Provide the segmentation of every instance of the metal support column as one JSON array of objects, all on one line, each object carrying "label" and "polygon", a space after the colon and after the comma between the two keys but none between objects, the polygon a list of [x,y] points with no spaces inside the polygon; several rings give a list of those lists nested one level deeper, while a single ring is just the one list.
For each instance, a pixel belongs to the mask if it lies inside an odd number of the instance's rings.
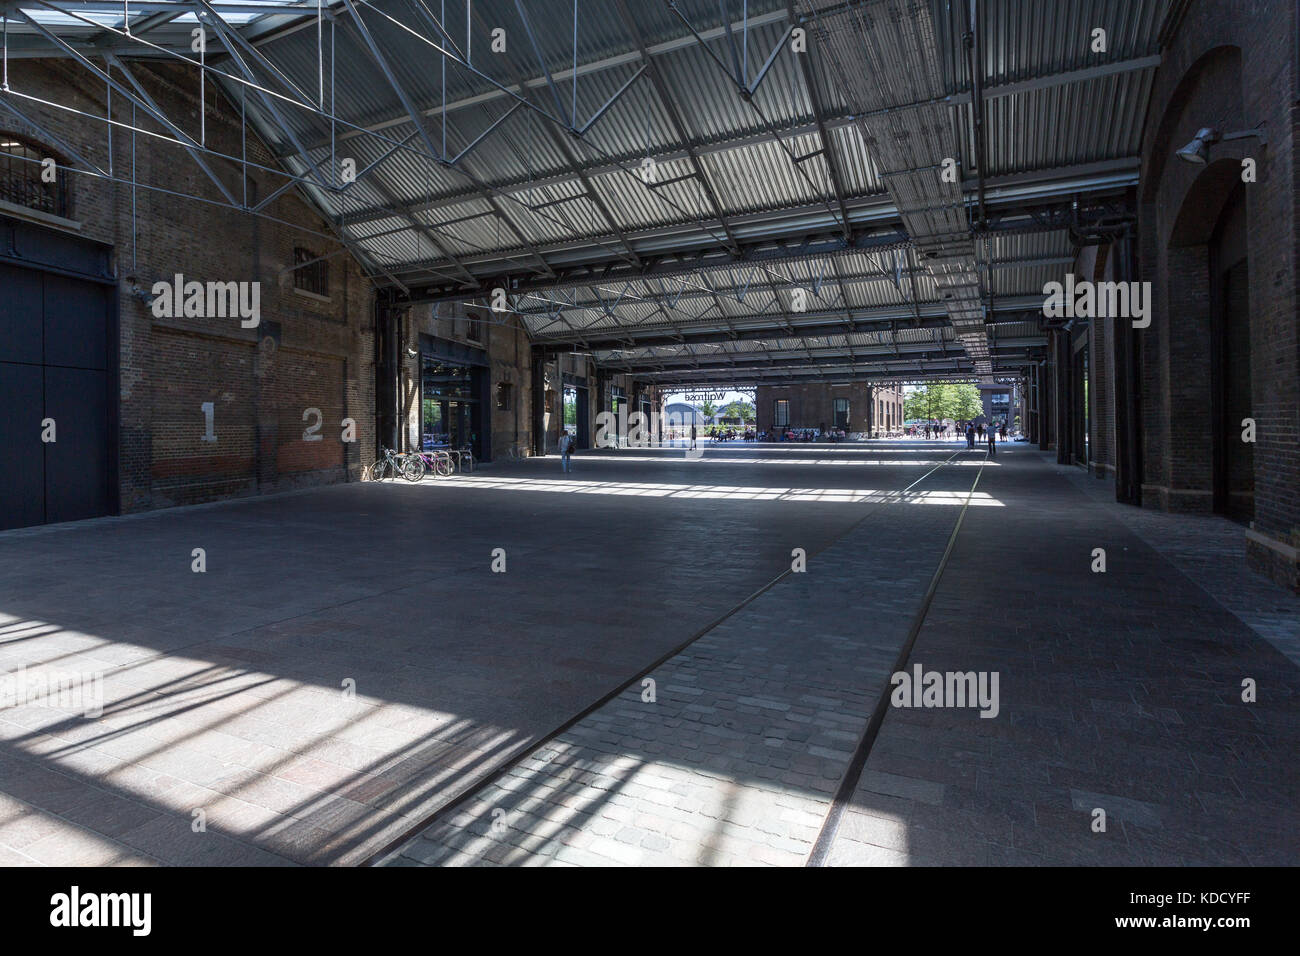
[{"label": "metal support column", "polygon": [[546,349],[535,345],[531,347],[531,364],[532,416],[533,420],[531,440],[531,453],[535,456],[544,456],[546,452],[545,415],[547,410],[545,400]]},{"label": "metal support column", "polygon": [[[1131,321],[1116,317],[1113,324],[1115,379],[1115,483],[1116,501],[1140,507],[1142,482],[1141,393],[1139,333],[1133,329]],[[1113,252],[1117,257],[1117,279],[1122,282],[1129,282],[1135,274],[1131,231],[1126,230],[1113,247]]]},{"label": "metal support column", "polygon": [[1072,397],[1072,356],[1069,331],[1055,331],[1053,335],[1053,348],[1055,367],[1053,407],[1055,424],[1054,433],[1058,464],[1071,464],[1073,450],[1072,445],[1073,429],[1072,416],[1074,412]]},{"label": "metal support column", "polygon": [[1056,369],[1054,359],[1054,355],[1051,351],[1051,333],[1049,337],[1049,357],[1039,364],[1039,403],[1038,426],[1039,433],[1038,442],[1040,450],[1047,451],[1052,448],[1052,439],[1055,422]]}]

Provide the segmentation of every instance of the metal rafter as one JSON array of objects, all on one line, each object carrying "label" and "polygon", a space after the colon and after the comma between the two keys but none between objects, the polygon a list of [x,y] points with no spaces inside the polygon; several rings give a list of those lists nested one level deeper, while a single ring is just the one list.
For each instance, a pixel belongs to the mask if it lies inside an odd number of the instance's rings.
[{"label": "metal rafter", "polygon": [[[393,72],[387,58],[369,30],[352,0],[342,0],[360,37],[396,95],[416,129],[428,153],[428,161],[456,171],[471,181],[482,198],[490,204],[496,214],[515,235],[519,242],[539,263],[541,273],[548,275],[554,274],[547,261],[504,212],[489,189],[479,182],[460,166],[447,162],[433,142],[420,114],[405,89]],[[434,243],[441,247],[441,242]]]},{"label": "metal rafter", "polygon": [[[678,140],[684,144],[690,142],[685,126],[656,64],[647,49],[645,41],[624,0],[613,0],[646,67],[659,99],[673,125]],[[694,173],[710,205],[712,213],[722,228],[733,251],[739,250],[739,243],[725,215],[711,183],[694,148],[689,145],[685,148]]]},{"label": "metal rafter", "polygon": [[[826,127],[824,110],[808,58],[812,55],[811,51],[802,55],[796,55],[800,68],[800,72],[813,114],[821,149],[826,161],[845,236],[847,237],[851,229],[839,156],[832,143]],[[793,0],[787,0],[787,8],[793,20],[796,14]]]},{"label": "metal rafter", "polygon": [[236,34],[210,6],[206,6],[207,0],[194,0],[193,8],[201,22],[209,23],[222,38],[228,56],[250,85],[255,95],[276,126],[293,147],[308,176],[322,189],[328,191],[332,188],[321,176],[316,164],[311,163],[310,155],[280,109],[275,99],[268,90],[261,86],[255,73],[238,51],[238,43],[231,38]]},{"label": "metal rafter", "polygon": [[[594,187],[581,164],[571,151],[563,136],[547,123],[543,125],[556,150],[562,155],[569,170],[580,182],[588,199],[595,205],[608,226],[618,239],[629,262],[639,267],[642,263],[601,195]],[[522,101],[527,101],[529,95],[522,69],[517,67],[515,79],[518,97]],[[471,16],[481,29],[485,28],[480,12],[470,8]],[[580,139],[580,135],[576,129],[576,117],[571,117],[570,130]],[[630,80],[611,101],[611,105],[630,85]],[[523,17],[522,7],[519,12]]]}]

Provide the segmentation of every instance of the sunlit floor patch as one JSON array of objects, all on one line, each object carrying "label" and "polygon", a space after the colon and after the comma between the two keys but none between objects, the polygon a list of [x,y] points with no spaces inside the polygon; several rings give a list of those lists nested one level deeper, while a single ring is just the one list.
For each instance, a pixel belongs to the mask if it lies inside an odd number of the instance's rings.
[{"label": "sunlit floor patch", "polygon": [[[742,457],[734,455],[714,455],[710,449],[699,458],[689,459],[679,455],[648,456],[617,452],[577,456],[574,460],[584,465],[588,463],[612,464],[625,463],[646,463],[671,464],[679,462],[736,465],[785,465],[850,466],[854,467],[877,466],[904,467],[943,465],[960,467],[978,467],[984,463],[983,456],[964,456],[950,459],[946,457],[922,457],[906,459],[869,459],[854,457],[819,458],[797,457],[784,458],[772,457]],[[559,465],[558,456],[550,455],[545,459]],[[988,463],[996,466],[996,458]]]},{"label": "sunlit floor patch", "polygon": [[[593,481],[465,475],[455,479],[453,486],[481,490],[520,491],[698,499],[826,503],[850,503],[893,502],[909,504],[961,505],[967,502],[967,491],[918,490],[906,492],[878,489],[792,488],[631,482]],[[970,505],[977,507],[1003,507],[1002,503],[987,493],[976,491],[970,498]]]},{"label": "sunlit floor patch", "polygon": [[[332,862],[343,849],[409,828],[435,797],[468,768],[520,744],[518,732],[433,709],[395,704],[344,685],[336,689],[283,678],[255,669],[173,655],[64,629],[48,622],[5,615],[0,621],[0,662],[6,706],[0,710],[0,739],[6,751],[0,809],[0,863],[55,865]],[[105,834],[80,825],[82,821],[103,827],[105,816],[115,821]],[[42,808],[52,794],[57,814]]]}]

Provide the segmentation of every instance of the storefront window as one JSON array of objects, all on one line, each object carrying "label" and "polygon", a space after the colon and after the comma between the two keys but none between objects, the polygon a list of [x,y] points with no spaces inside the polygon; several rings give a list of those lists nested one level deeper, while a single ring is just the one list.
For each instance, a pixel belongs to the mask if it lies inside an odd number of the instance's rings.
[{"label": "storefront window", "polygon": [[483,372],[471,366],[457,365],[426,355],[422,362],[421,393],[422,426],[422,446],[426,449],[445,447],[454,449],[468,447],[481,457],[483,453],[478,443],[479,422],[481,413],[477,394],[476,377]]}]

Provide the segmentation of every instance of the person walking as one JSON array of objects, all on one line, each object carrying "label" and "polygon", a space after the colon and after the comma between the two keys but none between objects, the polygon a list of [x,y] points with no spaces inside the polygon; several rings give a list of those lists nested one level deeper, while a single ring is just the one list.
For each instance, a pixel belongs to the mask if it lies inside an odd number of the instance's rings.
[{"label": "person walking", "polygon": [[975,447],[975,432],[974,425],[968,421],[966,428],[966,434],[968,449],[973,450]]},{"label": "person walking", "polygon": [[1005,442],[1007,437],[1007,425],[1004,419],[1000,426],[999,433],[999,437],[1001,441]]},{"label": "person walking", "polygon": [[695,449],[696,447],[697,432],[696,426],[693,422],[690,429],[690,440],[689,449]]},{"label": "person walking", "polygon": [[562,466],[562,473],[571,473],[571,454],[573,449],[574,437],[565,430],[560,437],[559,448],[561,454]]},{"label": "person walking", "polygon": [[996,445],[997,433],[996,429],[990,426],[987,430],[987,437],[988,453],[990,458],[996,458]]}]

